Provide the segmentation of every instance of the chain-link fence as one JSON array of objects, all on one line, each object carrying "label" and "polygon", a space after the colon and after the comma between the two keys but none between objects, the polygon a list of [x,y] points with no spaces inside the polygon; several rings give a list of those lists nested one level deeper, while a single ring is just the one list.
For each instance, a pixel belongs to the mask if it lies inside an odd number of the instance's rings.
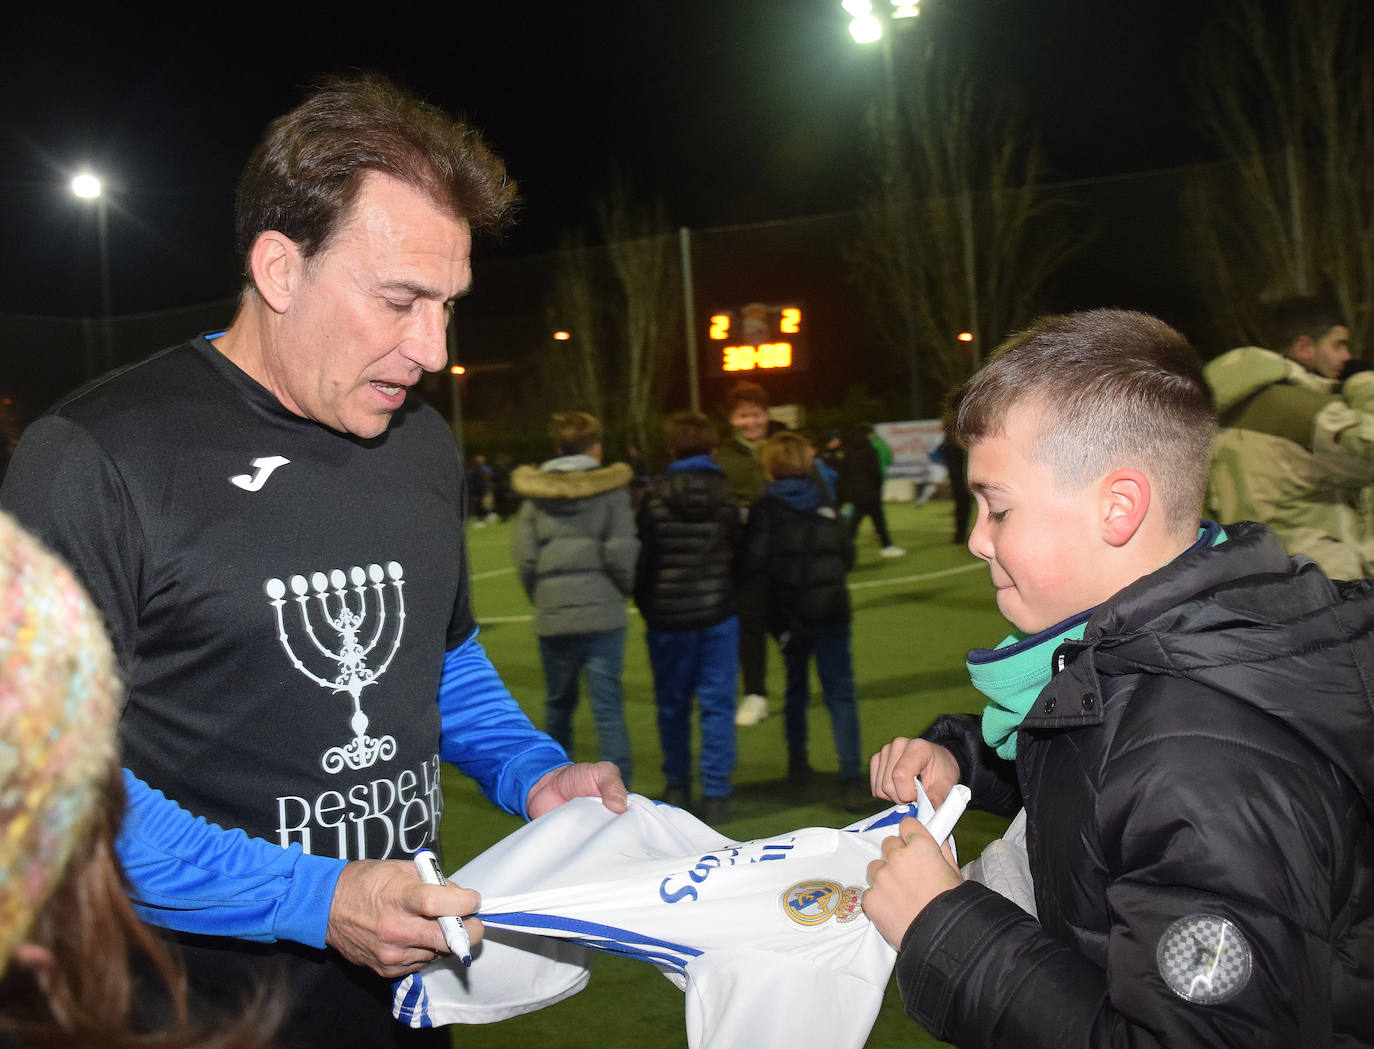
[{"label": "chain-link fence", "polygon": [[[905,363],[883,346],[851,275],[850,254],[861,232],[855,212],[663,235],[677,260],[686,259],[690,282],[676,263],[669,276],[692,301],[690,326],[676,318],[657,348],[662,372],[652,409],[664,413],[688,406],[694,393],[703,410],[717,409],[732,382],[745,377],[766,386],[775,404],[798,404],[809,425],[824,426],[930,414],[931,403],[912,407]],[[1221,322],[1234,314],[1209,302],[1208,262],[1199,236],[1213,219],[1196,206],[1206,188],[1225,194],[1233,168],[1220,164],[1047,186],[1046,194],[1091,236],[1047,283],[1037,311],[1116,305],[1154,312],[1183,330],[1207,357],[1247,338]],[[468,370],[460,377],[442,374],[427,377],[421,392],[461,426],[472,450],[506,449],[521,459],[544,455],[543,421],[548,411],[578,406],[558,402],[562,388],[554,331],[567,326],[557,315],[555,284],[563,258],[557,253],[508,258],[485,256],[480,244],[474,262],[475,292],[459,304],[451,332],[452,356]],[[100,320],[0,315],[0,395],[10,416],[23,422],[84,379],[201,331],[223,328],[233,316],[233,298],[162,312]],[[615,415],[621,345],[617,314],[630,308],[613,288],[598,288],[601,335],[597,371],[607,382],[607,415]],[[789,342],[791,367],[776,367],[753,347]],[[977,350],[983,358],[1007,332],[995,332]],[[742,370],[725,370],[725,350],[736,347],[735,364]],[[930,244],[927,251],[956,250],[949,244]],[[793,331],[780,333],[788,309]],[[624,439],[611,417],[610,433]]]}]

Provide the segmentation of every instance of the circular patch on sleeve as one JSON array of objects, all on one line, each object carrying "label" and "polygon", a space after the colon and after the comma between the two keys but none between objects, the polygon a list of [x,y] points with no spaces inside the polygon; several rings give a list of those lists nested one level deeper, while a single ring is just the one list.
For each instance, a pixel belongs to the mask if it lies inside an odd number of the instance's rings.
[{"label": "circular patch on sleeve", "polygon": [[1170,989],[1181,998],[1195,1004],[1216,1004],[1229,1000],[1241,991],[1249,981],[1252,969],[1252,954],[1249,944],[1235,923],[1218,915],[1196,914],[1173,921],[1161,937],[1155,954],[1159,972]]}]

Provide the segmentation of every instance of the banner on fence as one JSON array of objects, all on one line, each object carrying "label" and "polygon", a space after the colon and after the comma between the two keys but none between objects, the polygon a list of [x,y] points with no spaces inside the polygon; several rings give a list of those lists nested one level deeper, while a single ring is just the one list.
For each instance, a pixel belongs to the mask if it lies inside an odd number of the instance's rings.
[{"label": "banner on fence", "polygon": [[875,424],[875,430],[893,451],[893,458],[886,475],[888,480],[907,479],[919,485],[944,482],[947,478],[947,472],[943,464],[943,455],[939,451],[944,439],[941,419],[926,419]]}]

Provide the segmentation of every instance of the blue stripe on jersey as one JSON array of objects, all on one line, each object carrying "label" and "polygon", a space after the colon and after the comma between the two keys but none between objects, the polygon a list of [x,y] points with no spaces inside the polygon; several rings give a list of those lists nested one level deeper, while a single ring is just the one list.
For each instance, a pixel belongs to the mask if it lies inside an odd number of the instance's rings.
[{"label": "blue stripe on jersey", "polygon": [[[572,934],[563,938],[584,942],[586,946],[615,953],[622,953],[652,962],[659,958],[665,962],[675,954],[680,959],[672,963],[680,970],[690,959],[702,955],[703,951],[689,946],[648,936],[622,928],[563,916],[524,912],[493,914],[479,912],[476,916],[481,920],[496,925],[531,931],[540,930]],[[648,947],[663,948],[662,953],[642,949]]]},{"label": "blue stripe on jersey", "polygon": [[394,1014],[399,1021],[413,1028],[426,1028],[434,1026],[429,1014],[429,998],[423,983],[422,973],[416,972],[404,979],[405,991],[399,1007]]},{"label": "blue stripe on jersey", "polygon": [[690,958],[675,956],[668,952],[658,952],[632,948],[618,941],[593,939],[575,937],[565,941],[592,949],[653,965],[661,970],[671,971],[686,976],[686,967],[690,962]]},{"label": "blue stripe on jersey", "polygon": [[564,916],[529,912],[507,912],[492,914],[478,911],[475,916],[481,920],[500,925],[517,925],[537,929],[546,929],[612,939],[627,943],[640,943],[663,947],[693,956],[699,956],[703,951],[673,942],[639,934],[627,929]]},{"label": "blue stripe on jersey", "polygon": [[860,833],[897,825],[904,818],[917,816],[917,807],[914,801],[901,808],[893,810],[881,818],[860,828],[848,828],[852,833]]}]

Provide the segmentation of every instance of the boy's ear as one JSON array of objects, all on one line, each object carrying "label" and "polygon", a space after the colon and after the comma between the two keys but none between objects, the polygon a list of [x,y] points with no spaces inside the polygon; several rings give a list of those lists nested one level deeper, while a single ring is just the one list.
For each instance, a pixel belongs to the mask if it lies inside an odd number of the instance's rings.
[{"label": "boy's ear", "polygon": [[1104,540],[1111,546],[1123,547],[1135,536],[1146,516],[1151,503],[1151,491],[1149,479],[1138,470],[1123,468],[1109,474],[1101,481],[1102,509],[1102,532]]},{"label": "boy's ear", "polygon": [[290,238],[274,229],[258,235],[249,252],[248,261],[253,282],[261,298],[275,313],[283,313],[288,308],[300,281],[304,262],[297,244]]}]

